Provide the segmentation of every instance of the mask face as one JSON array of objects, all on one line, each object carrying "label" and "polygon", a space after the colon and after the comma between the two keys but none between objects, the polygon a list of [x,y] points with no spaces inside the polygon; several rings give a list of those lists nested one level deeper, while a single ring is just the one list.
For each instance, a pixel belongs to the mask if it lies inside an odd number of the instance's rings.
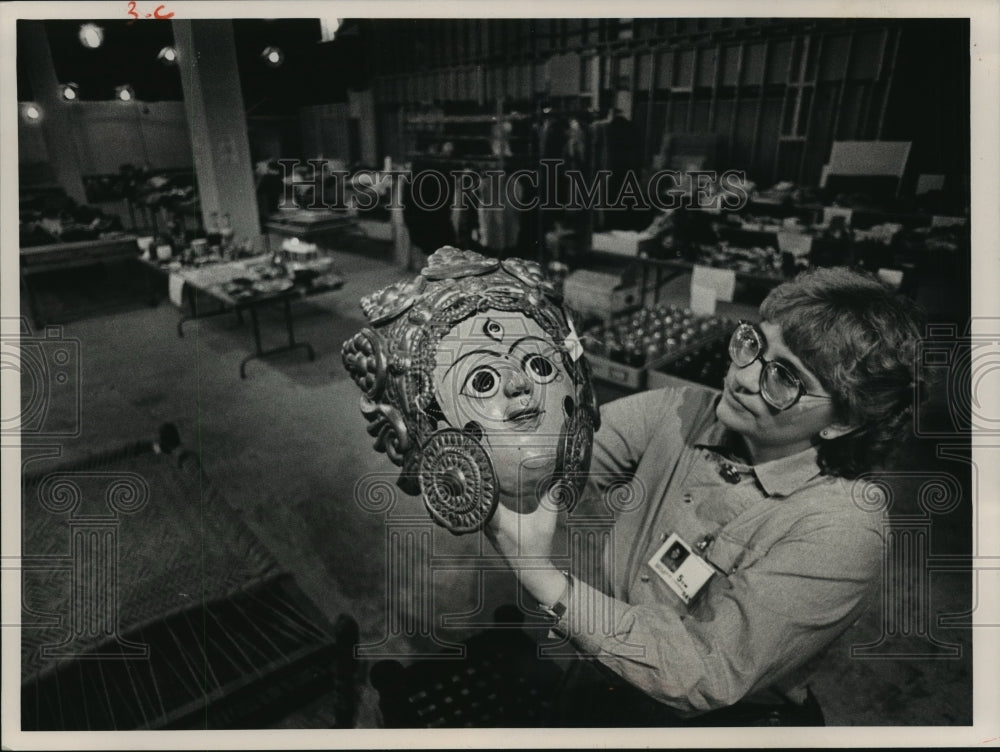
[{"label": "mask face", "polygon": [[520,512],[532,511],[545,493],[555,504],[570,508],[580,498],[589,469],[594,431],[600,427],[600,415],[590,380],[590,371],[571,321],[556,290],[536,262],[515,258],[499,260],[445,246],[431,255],[426,266],[414,280],[394,283],[361,299],[361,306],[370,324],[345,342],[341,350],[345,368],[362,391],[361,406],[374,447],[402,469],[396,483],[407,494],[420,495],[434,520],[456,535],[481,530],[501,503]]},{"label": "mask face", "polygon": [[463,321],[439,341],[434,372],[435,396],[445,418],[452,427],[482,434],[480,441],[492,459],[501,494],[514,502],[514,509],[530,504],[549,481],[554,470],[558,447],[568,418],[576,408],[574,401],[575,389],[572,377],[566,371],[563,351],[537,323],[523,314],[489,310]]}]

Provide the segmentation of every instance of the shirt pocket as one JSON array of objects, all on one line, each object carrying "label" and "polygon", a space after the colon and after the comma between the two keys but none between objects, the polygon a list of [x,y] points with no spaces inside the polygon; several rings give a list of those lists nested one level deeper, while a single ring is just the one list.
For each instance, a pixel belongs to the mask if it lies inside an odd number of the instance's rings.
[{"label": "shirt pocket", "polygon": [[718,569],[721,573],[727,577],[737,572],[740,568],[749,564],[752,559],[752,550],[742,541],[725,535],[721,535],[712,542],[705,555],[706,560]]}]

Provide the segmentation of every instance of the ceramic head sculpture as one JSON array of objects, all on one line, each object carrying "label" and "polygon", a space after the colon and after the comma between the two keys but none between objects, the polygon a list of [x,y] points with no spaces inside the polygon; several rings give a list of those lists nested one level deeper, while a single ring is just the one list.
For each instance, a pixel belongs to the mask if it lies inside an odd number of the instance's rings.
[{"label": "ceramic head sculpture", "polygon": [[361,406],[376,447],[402,468],[397,484],[410,495],[420,494],[433,519],[454,533],[473,532],[485,526],[499,502],[519,511],[529,507],[545,494],[568,506],[578,498],[589,470],[593,433],[599,426],[599,413],[581,344],[554,288],[545,278],[538,263],[517,259],[499,260],[445,246],[430,256],[427,266],[412,281],[396,283],[363,298],[360,304],[370,324],[343,344],[342,354],[345,367],[362,391]]}]

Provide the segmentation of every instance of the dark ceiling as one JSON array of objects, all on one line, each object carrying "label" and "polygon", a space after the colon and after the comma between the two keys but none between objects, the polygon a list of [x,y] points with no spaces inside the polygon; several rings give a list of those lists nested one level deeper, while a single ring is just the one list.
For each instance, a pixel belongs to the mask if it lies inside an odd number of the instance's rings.
[{"label": "dark ceiling", "polygon": [[[361,46],[357,28],[349,21],[345,22],[334,42],[320,43],[320,22],[316,19],[238,19],[233,21],[237,55],[245,106],[249,115],[293,115],[300,106],[344,101],[347,89],[364,87],[367,76],[367,64],[360,52]],[[142,101],[182,100],[180,76],[177,67],[160,64],[156,55],[163,46],[174,44],[171,22],[151,21],[93,20],[105,31],[104,43],[98,49],[87,49],[77,39],[81,21],[55,20],[45,21],[57,77],[61,82],[76,82],[82,100],[108,100],[114,97],[116,87],[128,82]],[[285,54],[284,64],[277,68],[267,67],[261,57],[262,50],[269,45],[279,46]],[[34,99],[27,77],[18,66],[18,100],[25,101]]]}]

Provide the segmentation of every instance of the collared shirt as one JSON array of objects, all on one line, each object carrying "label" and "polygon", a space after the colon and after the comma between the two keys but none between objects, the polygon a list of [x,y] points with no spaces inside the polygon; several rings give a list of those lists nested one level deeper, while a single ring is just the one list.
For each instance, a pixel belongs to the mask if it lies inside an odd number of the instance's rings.
[{"label": "collared shirt", "polygon": [[[614,525],[604,544],[604,558],[578,556],[575,584],[562,625],[577,648],[656,700],[683,714],[698,714],[770,691],[789,696],[807,678],[808,664],[859,617],[877,587],[883,555],[883,517],[856,501],[866,493],[855,482],[820,473],[814,448],[752,467],[730,455],[730,435],[714,416],[719,392],[696,387],[643,392],[602,407],[602,427],[595,437],[590,483],[614,514]],[[688,606],[651,568],[650,560],[672,532],[700,551],[716,571],[705,590]],[[592,501],[580,506],[593,516]]]}]

